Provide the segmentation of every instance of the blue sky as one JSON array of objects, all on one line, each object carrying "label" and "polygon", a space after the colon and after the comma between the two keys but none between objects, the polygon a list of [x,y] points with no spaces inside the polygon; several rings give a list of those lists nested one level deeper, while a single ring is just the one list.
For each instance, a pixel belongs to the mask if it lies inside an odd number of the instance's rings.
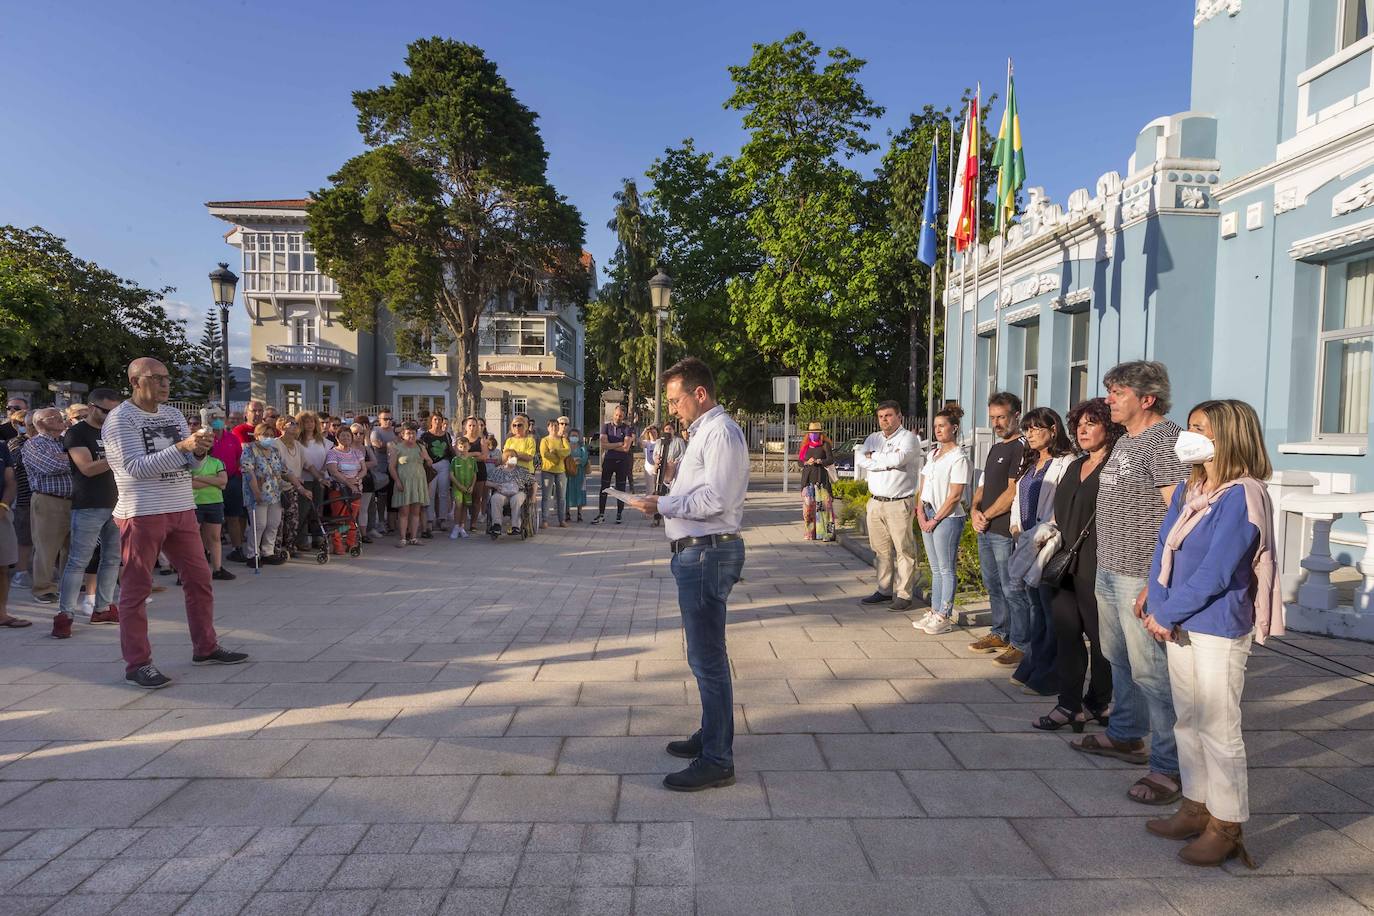
[{"label": "blue sky", "polygon": [[[205,214],[205,200],[305,196],[360,147],[349,93],[385,83],[415,37],[441,35],[481,45],[539,120],[550,156],[550,180],[583,211],[589,248],[603,265],[615,247],[605,224],[621,177],[638,177],[657,154],[690,135],[704,151],[734,152],[742,141],[738,116],[721,108],[731,89],[726,66],[747,62],[753,42],[773,42],[800,28],[823,47],[842,45],[869,62],[862,79],[871,96],[888,110],[874,131],[877,143],[925,103],[955,104],[963,87],[981,80],[985,91],[1002,88],[1006,56],[1014,57],[1029,185],[1042,185],[1056,202],[1111,168],[1123,171],[1137,132],[1149,119],[1188,108],[1193,3],[1183,0],[1146,4],[1075,0],[964,3],[880,0],[697,0],[693,3],[428,0],[424,2],[158,0],[43,3],[0,0],[0,85],[5,89],[4,139],[0,143],[0,222],[42,226],[68,239],[74,252],[149,287],[176,286],[168,305],[198,339],[208,296],[207,272],[234,254],[221,238],[226,225]],[[242,309],[230,314],[234,363],[246,360],[247,335]],[[979,23],[972,36],[964,24],[973,14]]]}]

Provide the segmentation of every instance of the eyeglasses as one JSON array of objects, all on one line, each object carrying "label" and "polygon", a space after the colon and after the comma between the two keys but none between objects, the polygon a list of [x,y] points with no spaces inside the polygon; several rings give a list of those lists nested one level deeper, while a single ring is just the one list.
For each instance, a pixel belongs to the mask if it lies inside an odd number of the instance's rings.
[{"label": "eyeglasses", "polygon": [[165,374],[149,374],[138,377],[141,379],[147,379],[151,380],[158,385],[170,385],[170,376]]},{"label": "eyeglasses", "polygon": [[675,398],[667,398],[665,399],[670,407],[675,408],[680,401],[688,397],[688,394],[685,393]]}]

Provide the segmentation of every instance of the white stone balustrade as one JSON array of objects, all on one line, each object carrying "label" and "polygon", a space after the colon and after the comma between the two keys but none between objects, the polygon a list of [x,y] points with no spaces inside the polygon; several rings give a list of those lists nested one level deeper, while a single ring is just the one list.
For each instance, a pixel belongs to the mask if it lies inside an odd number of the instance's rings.
[{"label": "white stone balustrade", "polygon": [[[1310,531],[1310,539],[1299,565],[1306,572],[1291,600],[1285,587],[1288,627],[1295,630],[1374,641],[1374,552],[1367,550],[1357,567],[1362,577],[1356,588],[1353,605],[1341,606],[1337,587],[1331,575],[1343,566],[1331,554],[1331,529],[1344,515],[1358,515],[1365,527],[1367,543],[1374,543],[1374,493],[1320,494],[1299,491],[1284,496],[1279,504],[1278,516],[1285,521],[1285,536],[1279,541],[1281,554],[1291,547],[1292,540],[1287,537],[1293,516],[1300,515],[1303,521],[1302,528]],[[1280,556],[1281,569],[1286,569],[1291,556]]]}]

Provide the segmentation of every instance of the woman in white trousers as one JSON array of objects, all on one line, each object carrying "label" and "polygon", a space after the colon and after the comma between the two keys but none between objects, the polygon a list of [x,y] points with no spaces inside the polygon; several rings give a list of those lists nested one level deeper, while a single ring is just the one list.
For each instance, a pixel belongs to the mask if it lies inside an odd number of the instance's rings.
[{"label": "woman in white trousers", "polygon": [[1157,540],[1142,623],[1155,638],[1166,643],[1183,798],[1182,806],[1172,817],[1148,821],[1148,831],[1170,839],[1190,841],[1178,854],[1188,864],[1216,867],[1237,856],[1252,869],[1255,865],[1244,844],[1242,826],[1249,818],[1247,762],[1241,727],[1241,698],[1252,641],[1263,643],[1270,634],[1282,635],[1283,628],[1272,524],[1272,506],[1263,483],[1272,473],[1258,417],[1248,404],[1235,400],[1211,400],[1194,407],[1175,447],[1178,459],[1194,466],[1187,483],[1176,489]]}]

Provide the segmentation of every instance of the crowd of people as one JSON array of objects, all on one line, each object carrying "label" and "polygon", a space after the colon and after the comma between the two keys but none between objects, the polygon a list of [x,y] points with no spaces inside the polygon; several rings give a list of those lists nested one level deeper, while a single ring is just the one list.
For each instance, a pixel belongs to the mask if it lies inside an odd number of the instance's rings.
[{"label": "crowd of people", "polygon": [[1064,419],[1047,407],[1023,411],[1019,397],[1003,391],[988,399],[987,418],[995,437],[975,486],[971,459],[960,444],[961,409],[950,404],[937,415],[930,449],[903,427],[899,405],[885,401],[876,412],[880,428],[856,453],[855,464],[866,471],[870,493],[866,522],[877,559],[878,589],[861,602],[903,612],[914,607],[917,560],[914,531],[919,530],[930,572],[930,608],[913,626],[933,636],[953,630],[959,544],[966,523],[976,531],[980,572],[990,601],[991,630],[966,648],[991,655],[1023,693],[1054,698],[1053,708],[1030,724],[1040,730],[1103,728],[1071,743],[1075,750],[1148,768],[1126,793],[1142,806],[1180,806],[1172,816],[1147,821],[1149,832],[1187,843],[1178,854],[1188,864],[1217,866],[1236,856],[1252,866],[1241,831],[1249,816],[1246,754],[1240,726],[1240,701],[1251,644],[1283,631],[1270,500],[1263,482],[1272,474],[1257,414],[1239,400],[1206,400],[1188,411],[1185,430],[1167,418],[1172,405],[1167,367],[1157,362],[1135,361],[1115,366],[1102,379],[1108,396],[1080,403]]},{"label": "crowd of people", "polygon": [[[966,524],[973,525],[993,626],[967,650],[992,655],[1024,693],[1054,698],[1054,707],[1030,724],[1046,731],[1102,727],[1071,744],[1078,751],[1148,768],[1127,793],[1145,806],[1181,805],[1174,814],[1145,824],[1155,834],[1188,842],[1179,855],[1190,864],[1217,865],[1238,856],[1249,865],[1241,828],[1250,815],[1239,703],[1251,644],[1283,632],[1270,501],[1263,482],[1272,474],[1257,415],[1244,401],[1208,399],[1188,411],[1185,430],[1171,421],[1168,370],[1158,362],[1136,361],[1113,367],[1103,379],[1108,396],[1080,403],[1064,419],[1047,407],[1022,412],[1019,397],[1003,391],[988,398],[987,419],[995,437],[976,485],[961,431],[963,411],[951,403],[936,415],[929,448],[907,429],[895,401],[878,405],[878,426],[854,455],[868,482],[867,528],[877,560],[877,589],[861,603],[906,612],[917,604],[917,531],[930,572],[930,607],[914,627],[935,637],[954,629],[959,545]],[[528,415],[516,414],[503,441],[488,433],[482,418],[466,417],[456,432],[440,412],[397,425],[391,412],[349,418],[280,412],[258,400],[229,418],[213,406],[190,420],[168,403],[169,377],[161,362],[141,358],[128,368],[132,398],[98,387],[81,406],[33,409],[21,398],[8,398],[0,443],[0,629],[32,625],[5,610],[11,582],[55,609],[51,636],[70,639],[75,619],[118,625],[128,681],[149,689],[171,682],[152,663],[145,610],[159,566],[182,586],[195,664],[238,664],[248,656],[221,648],[215,634],[213,581],[235,579],[225,563],[278,566],[304,550],[347,553],[394,534],[396,548],[417,546],[441,531],[458,540],[482,530],[494,537],[582,520],[590,458],[587,442],[566,416],[549,419],[540,437]],[[643,449],[646,496],[629,500],[654,521],[710,516],[693,502],[706,468],[672,421],[639,431],[619,407],[600,431],[602,487],[593,524],[606,520],[607,486],[632,491],[634,445]],[[833,538],[834,452],[817,423],[811,425],[798,452],[807,538]],[[740,537],[737,506],[712,526],[673,522],[674,553],[702,542],[713,548]],[[721,417],[707,369],[684,363],[674,384],[689,385],[705,417]],[[717,770],[695,779],[704,786],[733,782],[728,752],[720,751]],[[725,453],[737,452],[738,427],[717,424]],[[723,477],[709,486],[730,490],[742,504],[741,481]],[[680,466],[688,493],[669,495]]]}]

